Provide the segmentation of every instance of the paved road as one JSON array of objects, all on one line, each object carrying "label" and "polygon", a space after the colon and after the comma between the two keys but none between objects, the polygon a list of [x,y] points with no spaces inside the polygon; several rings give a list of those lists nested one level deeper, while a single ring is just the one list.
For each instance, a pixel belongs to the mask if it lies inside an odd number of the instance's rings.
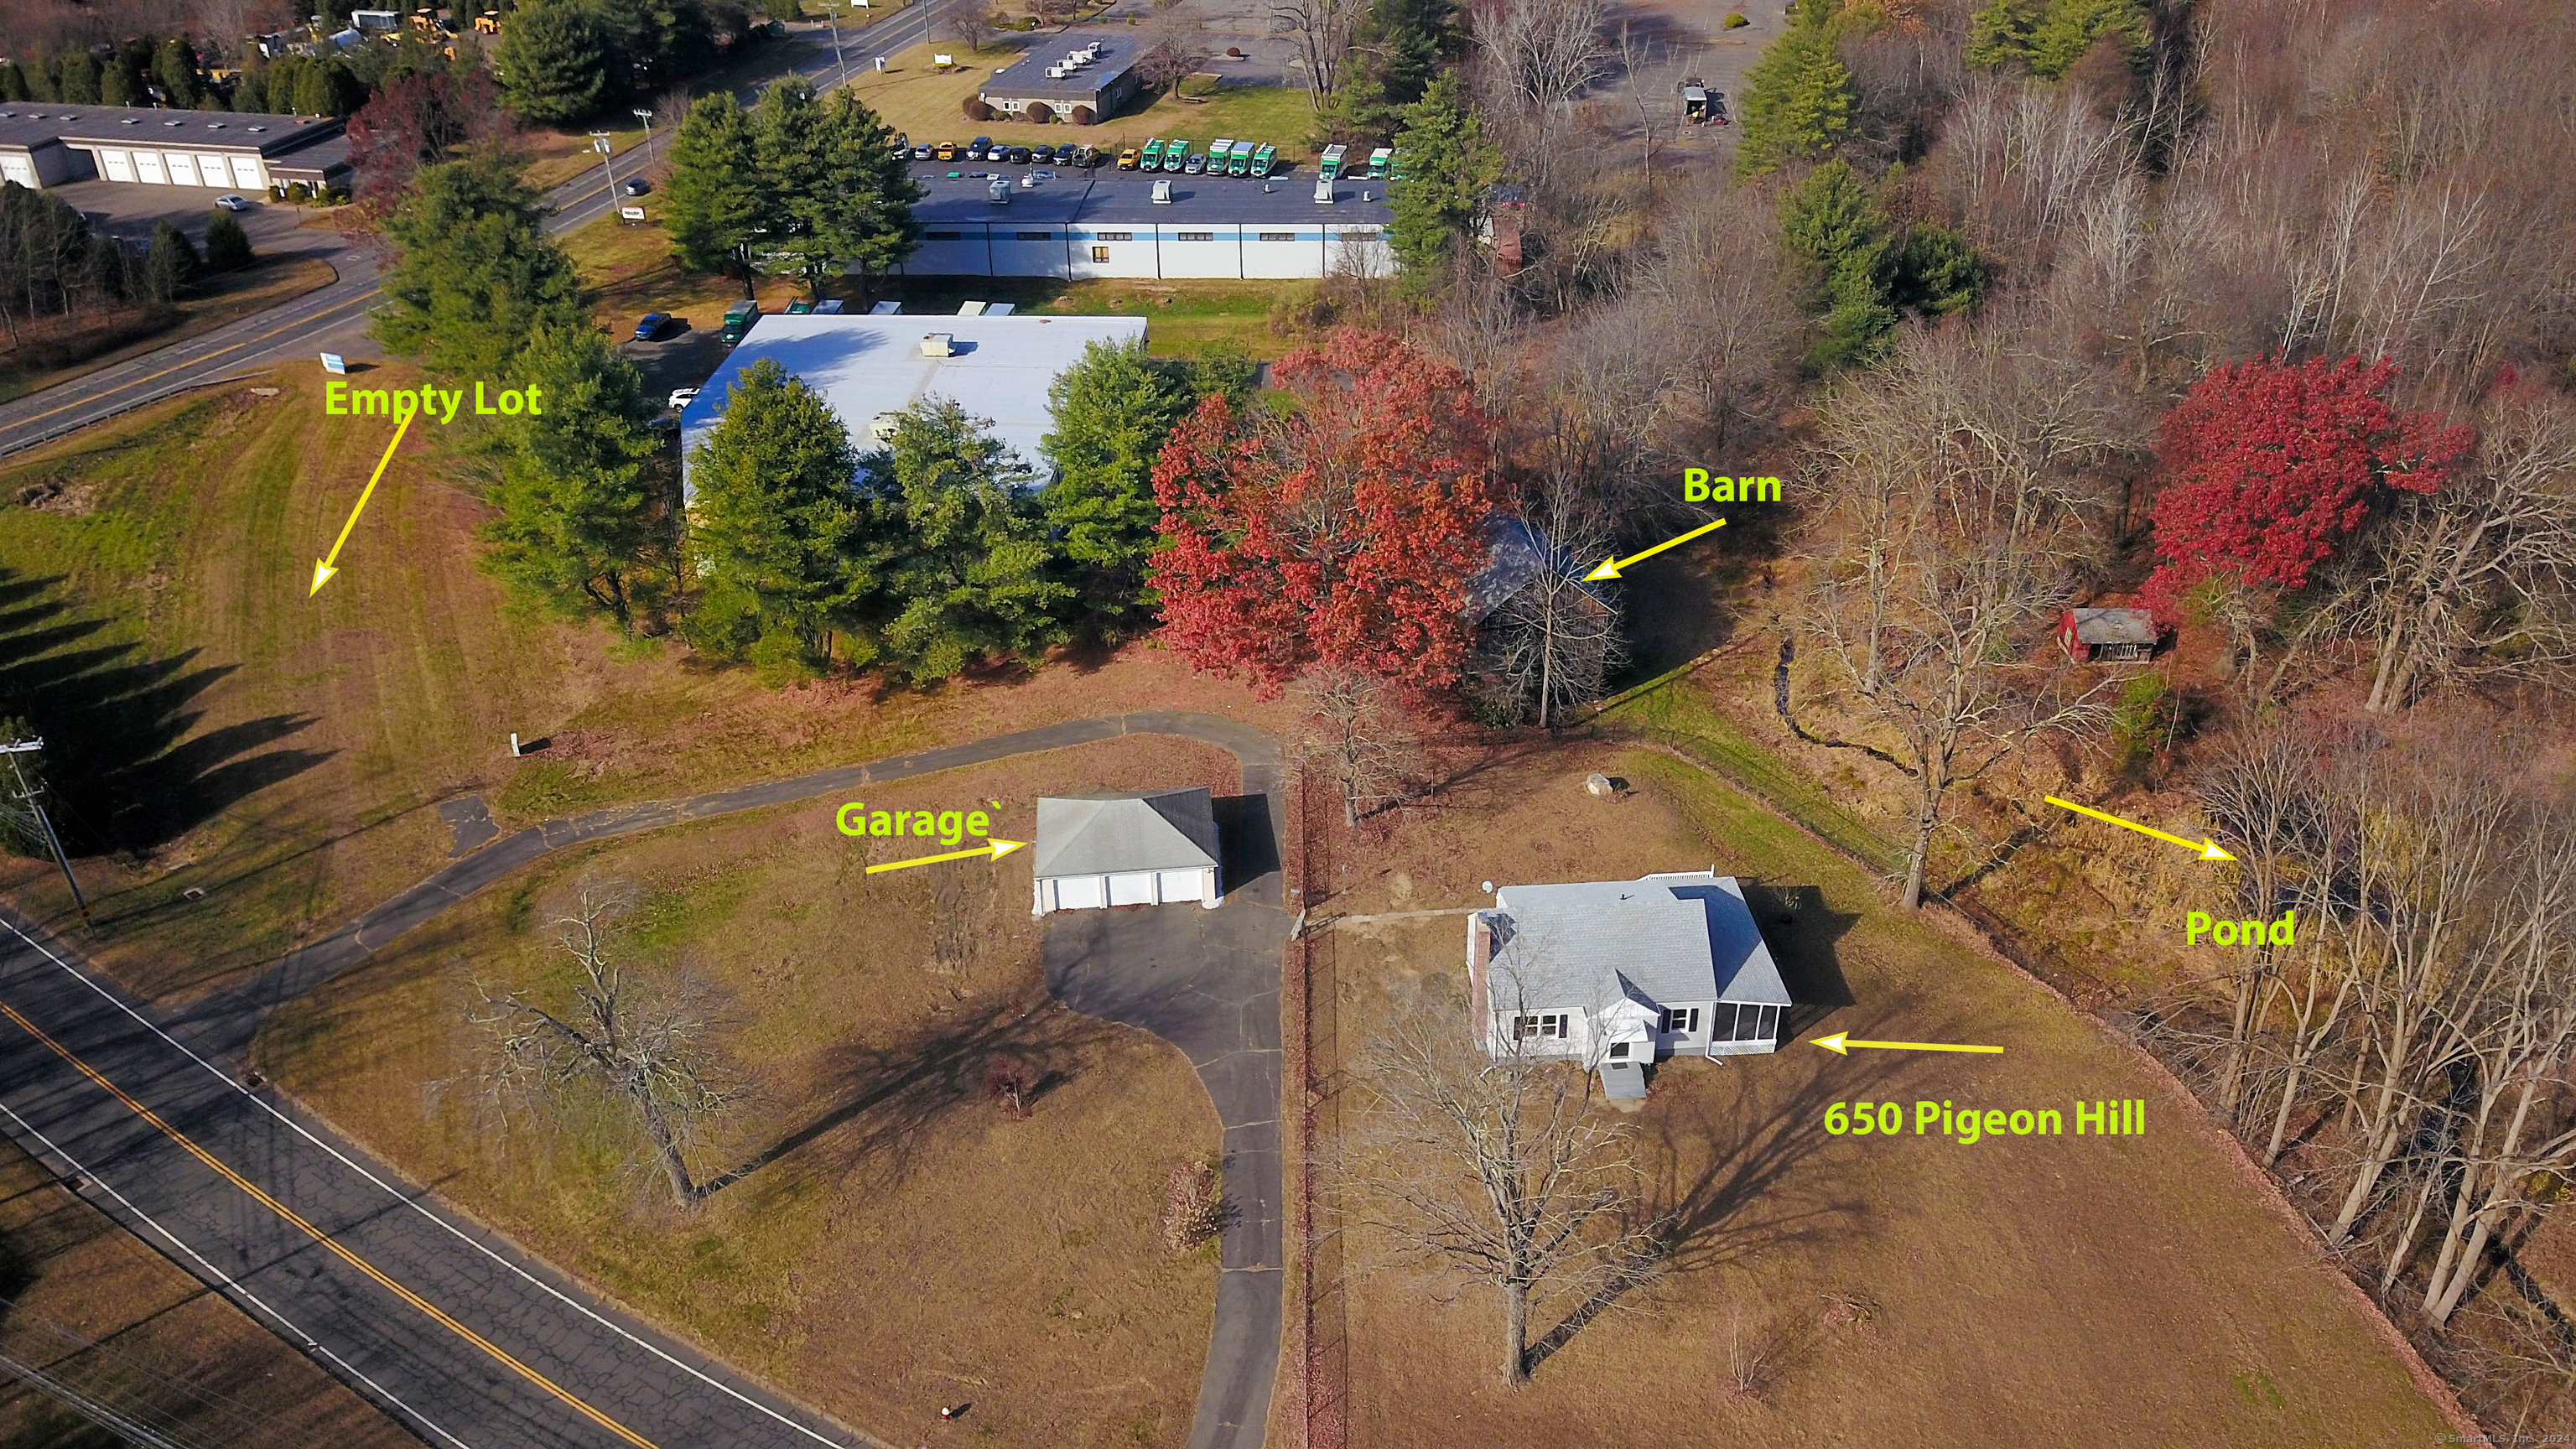
[{"label": "paved road", "polygon": [[[436,1444],[461,1449],[673,1449],[878,1444],[596,1305],[586,1292],[479,1230],[267,1091],[246,1090],[236,1078],[241,1054],[275,1005],[351,969],[393,939],[538,857],[578,843],[1129,733],[1175,734],[1221,745],[1242,759],[1250,798],[1238,803],[1237,825],[1279,821],[1277,743],[1236,722],[1194,714],[1146,713],[1079,721],[677,801],[610,810],[520,831],[464,858],[241,987],[168,1015],[126,1000],[60,942],[0,911],[0,1130],[80,1187],[84,1196]],[[1235,831],[1249,858],[1229,860],[1241,897],[1221,910],[1160,913],[1177,920],[1225,923],[1229,955],[1178,1008],[1134,1005],[1187,1051],[1220,1103],[1240,1216],[1225,1240],[1225,1269],[1193,1449],[1258,1445],[1279,1338],[1277,1082],[1278,843]],[[1269,1125],[1251,1121],[1266,1039]],[[1254,954],[1264,931],[1274,932],[1263,983]]]},{"label": "paved road", "polygon": [[[289,359],[309,359],[338,339],[353,339],[379,296],[379,258],[369,242],[349,242],[322,251],[339,274],[332,285],[188,341],[168,346],[0,406],[0,456],[5,456],[186,391],[239,377]],[[549,232],[560,235],[606,214],[618,201],[602,172],[594,168],[548,193]],[[776,77],[791,73],[821,79],[833,72],[829,34],[822,24],[794,26],[790,61],[742,86],[745,98]],[[926,0],[888,23],[890,39],[907,33],[917,42],[947,0]],[[852,38],[866,32],[845,31],[843,44],[853,71],[867,62]]]},{"label": "paved road", "polygon": [[1256,748],[1229,743],[1243,765],[1245,794],[1220,806],[1227,899],[1220,909],[1149,908],[1055,913],[1045,923],[1043,953],[1050,992],[1078,1011],[1150,1029],[1187,1054],[1217,1108],[1223,1129],[1224,1187],[1230,1214],[1220,1240],[1222,1270],[1214,1330],[1188,1449],[1261,1449],[1277,1364],[1283,1299],[1281,964],[1290,926],[1283,908],[1279,824],[1285,820],[1285,771],[1274,742],[1259,736]]}]

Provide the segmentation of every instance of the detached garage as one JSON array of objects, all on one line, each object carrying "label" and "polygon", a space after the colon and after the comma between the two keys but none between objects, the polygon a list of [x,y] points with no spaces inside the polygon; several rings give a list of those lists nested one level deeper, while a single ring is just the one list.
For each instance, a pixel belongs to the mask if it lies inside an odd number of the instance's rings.
[{"label": "detached garage", "polygon": [[1105,794],[1039,799],[1034,850],[1034,914],[1112,906],[1197,903],[1210,910],[1221,904],[1217,837],[1209,789],[1193,788],[1137,794]]}]

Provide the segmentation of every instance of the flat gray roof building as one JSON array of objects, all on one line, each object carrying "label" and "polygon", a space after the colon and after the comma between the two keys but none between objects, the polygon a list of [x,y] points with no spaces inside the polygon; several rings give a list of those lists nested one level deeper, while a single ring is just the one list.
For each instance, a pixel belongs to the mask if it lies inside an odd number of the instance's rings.
[{"label": "flat gray roof building", "polygon": [[[979,96],[996,111],[1023,120],[1057,119],[1084,123],[1108,119],[1135,97],[1142,85],[1134,67],[1144,52],[1143,42],[1132,33],[1066,32],[1034,44],[1020,59],[998,69],[979,90]],[[1045,106],[1044,114],[1031,114],[1032,106]],[[1077,107],[1090,114],[1077,117]]]},{"label": "flat gray roof building", "polygon": [[[1078,361],[1089,342],[1143,342],[1148,327],[1144,318],[817,314],[762,316],[681,414],[684,461],[722,419],[734,379],[759,360],[770,359],[820,393],[863,452],[879,446],[872,428],[880,418],[935,396],[956,400],[972,418],[990,419],[991,430],[1043,483],[1052,473],[1039,444],[1053,424],[1048,395],[1055,378]],[[695,494],[684,465],[684,496]],[[936,337],[947,342],[925,350],[925,340]]]},{"label": "flat gray roof building", "polygon": [[0,104],[0,178],[34,189],[91,179],[146,185],[180,186],[257,193],[296,179],[319,185],[347,179],[345,124],[340,118],[28,102]]}]

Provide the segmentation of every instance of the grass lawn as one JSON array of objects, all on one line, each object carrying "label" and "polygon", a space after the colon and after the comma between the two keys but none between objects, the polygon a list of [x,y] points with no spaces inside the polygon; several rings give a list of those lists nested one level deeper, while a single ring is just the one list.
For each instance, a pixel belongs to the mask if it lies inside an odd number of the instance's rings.
[{"label": "grass lawn", "polygon": [[[186,1442],[249,1449],[303,1449],[322,1443],[341,1449],[407,1449],[420,1443],[305,1356],[71,1193],[15,1147],[0,1142],[0,1300],[0,1354],[34,1365]],[[15,1449],[110,1449],[123,1443],[13,1376],[0,1386],[0,1444]]]},{"label": "grass lawn", "polygon": [[[1067,1013],[1045,997],[1025,854],[865,876],[863,865],[924,852],[908,841],[848,839],[834,829],[834,801],[666,830],[532,868],[274,1020],[259,1053],[270,1075],[404,1170],[543,1255],[742,1366],[897,1443],[934,1432],[941,1403],[974,1401],[963,1435],[979,1443],[1179,1446],[1186,1436],[1207,1344],[1217,1273],[1212,1249],[1176,1257],[1159,1240],[1164,1177],[1177,1163],[1217,1151],[1218,1121],[1185,1057],[1147,1034]],[[499,989],[568,979],[548,926],[588,875],[642,886],[637,961],[687,964],[725,992],[734,1053],[756,1067],[760,1089],[749,1115],[695,1154],[699,1176],[760,1163],[693,1213],[675,1211],[657,1179],[624,1169],[627,1136],[605,1115],[562,1130],[496,1126],[459,1087],[476,1060],[461,1014],[475,980]],[[1170,739],[1130,737],[863,791],[872,808],[998,809],[993,834],[1029,839],[1036,794],[1203,783],[1223,795],[1240,788],[1231,756]],[[1005,1051],[1030,1061],[1043,1080],[1028,1120],[1012,1120],[983,1097],[986,1064]]]},{"label": "grass lawn", "polygon": [[192,338],[330,284],[337,275],[327,262],[307,255],[263,257],[245,269],[211,278],[201,290],[175,304],[171,325],[132,335],[129,340],[68,366],[39,370],[24,365],[12,354],[0,353],[0,403],[89,374],[149,350]]},{"label": "grass lawn", "polygon": [[[1055,278],[882,278],[864,295],[856,278],[834,279],[824,290],[860,309],[877,298],[896,298],[909,314],[952,314],[965,299],[1014,302],[1021,311],[1064,315],[1140,315],[1149,318],[1148,346],[1157,356],[1196,356],[1221,343],[1231,343],[1255,358],[1276,354],[1281,344],[1266,326],[1270,306],[1285,284],[1265,281],[1164,281],[1113,279],[1069,282]],[[604,217],[567,234],[564,244],[592,295],[595,319],[615,337],[625,337],[642,314],[659,309],[687,318],[695,330],[713,332],[725,309],[742,296],[740,284],[730,277],[686,273],[673,260],[667,235],[656,225],[632,226]],[[764,278],[757,295],[765,312],[776,313],[806,294],[791,280]]]},{"label": "grass lawn", "polygon": [[[1024,45],[1038,55],[1055,39],[1054,32],[1006,37],[978,53],[945,39],[891,56],[886,73],[857,73],[850,86],[898,132],[919,143],[970,139],[978,134],[1024,144],[1071,141],[1115,149],[1158,137],[1185,136],[1203,148],[1219,135],[1277,145],[1282,167],[1308,158],[1303,139],[1314,123],[1311,104],[1303,88],[1217,84],[1202,98],[1185,100],[1173,95],[1155,96],[1149,104],[1087,126],[1009,120],[969,121],[962,113],[962,103],[989,82],[995,71],[1013,62]],[[947,73],[933,69],[932,57],[938,53],[952,54],[961,64]]]},{"label": "grass lawn", "polygon": [[[1714,776],[1662,753],[1601,742],[1494,761],[1359,851],[1331,910],[1364,913],[1475,903],[1479,884],[1613,878],[1710,865],[1757,881],[1765,928],[1800,1001],[1853,1003],[1799,1025],[1881,1039],[1998,1043],[2001,1057],[1860,1052],[1846,1059],[1804,1045],[1731,1063],[1679,1060],[1658,1070],[1637,1127],[1658,1206],[1681,1211],[1692,1230],[1675,1272],[1626,1311],[1608,1311],[1573,1331],[1518,1392],[1498,1385],[1499,1303],[1426,1277],[1354,1201],[1342,1205],[1353,1442],[1377,1446],[1642,1442],[1690,1421],[1706,1441],[1824,1444],[2365,1445],[2435,1443],[2446,1427],[2322,1267],[2147,1076],[2083,1020],[1997,964],[1889,908],[1871,881]],[[1464,932],[1455,916],[1330,928],[1345,1068],[1360,1062],[1370,1028],[1418,1002],[1462,1010]],[[2075,1098],[2147,1098],[2149,1133],[2129,1138],[1859,1139],[1825,1132],[1824,1110],[1835,1101],[1948,1099],[1964,1106],[2069,1110]],[[1748,1394],[1732,1386],[1731,1353],[1765,1344],[1773,1366]],[[1635,793],[1601,802],[1579,788],[1592,769],[1628,780]],[[1573,1304],[1535,1306],[1532,1337],[1548,1334]]]},{"label": "grass lawn", "polygon": [[[332,582],[308,599],[313,561],[330,546],[389,435],[382,419],[325,417],[318,365],[296,364],[255,380],[283,393],[260,399],[247,387],[161,404],[0,465],[0,499],[33,498],[0,514],[0,687],[54,743],[61,807],[99,914],[91,949],[130,988],[155,999],[185,998],[259,968],[435,871],[449,856],[439,801],[480,794],[509,825],[596,806],[682,795],[1056,721],[1138,708],[1197,708],[1276,723],[1283,709],[1194,679],[1172,655],[1146,645],[1035,670],[996,669],[938,690],[896,691],[845,678],[778,690],[670,644],[622,641],[604,627],[558,624],[510,601],[474,564],[483,507],[459,438],[415,426],[348,540]],[[60,881],[28,861],[0,861],[0,885],[21,908],[58,924],[70,915]],[[415,374],[394,365],[364,372],[362,382],[400,387]],[[515,761],[505,747],[512,731],[553,746]]]}]

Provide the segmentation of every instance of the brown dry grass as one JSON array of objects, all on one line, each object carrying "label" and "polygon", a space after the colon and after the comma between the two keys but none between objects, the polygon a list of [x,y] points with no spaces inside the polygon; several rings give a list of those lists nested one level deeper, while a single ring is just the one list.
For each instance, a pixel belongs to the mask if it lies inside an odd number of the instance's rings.
[{"label": "brown dry grass", "polygon": [[[515,605],[474,564],[483,509],[449,439],[414,428],[341,555],[341,573],[308,601],[312,562],[337,532],[387,437],[382,420],[323,417],[317,367],[300,364],[260,380],[286,389],[274,400],[234,391],[154,408],[0,466],[0,498],[41,479],[85,500],[83,511],[0,508],[0,569],[44,579],[72,618],[100,621],[79,644],[125,650],[120,664],[166,669],[187,684],[162,705],[192,768],[161,797],[121,803],[170,816],[169,837],[139,852],[82,862],[101,922],[85,946],[130,988],[159,999],[185,998],[241,978],[440,868],[450,847],[436,802],[480,793],[508,823],[763,780],[1056,721],[1135,709],[1190,708],[1278,725],[1284,709],[1193,676],[1169,653],[1141,644],[1107,657],[1068,655],[1040,670],[1000,669],[941,689],[889,691],[866,679],[767,689],[746,670],[705,665],[677,645],[625,644],[603,627],[558,625]],[[0,884],[23,909],[57,922],[70,915],[59,881],[28,861],[0,864]],[[511,731],[556,747],[515,761],[505,747]],[[382,367],[365,380],[396,387],[414,379],[408,368]]]},{"label": "brown dry grass", "polygon": [[[1670,756],[1600,744],[1498,762],[1393,824],[1389,840],[1364,852],[1332,908],[1356,912],[1474,904],[1480,883],[1612,878],[1709,865],[1807,895],[1790,925],[1764,923],[1802,1000],[1854,1000],[1825,1024],[1871,1038],[2004,1044],[2000,1058],[1861,1053],[1846,1059],[1805,1047],[1727,1064],[1688,1059],[1662,1068],[1638,1126],[1660,1199],[1693,1225],[1678,1271],[1627,1312],[1606,1312],[1569,1336],[1523,1391],[1504,1392],[1494,1371],[1500,1309],[1484,1294],[1441,1287],[1396,1256],[1388,1237],[1353,1224],[1346,1253],[1354,1442],[1375,1446],[1624,1442],[1666,1435],[1686,1421],[1708,1440],[1856,1444],[2320,1445],[2433,1443],[2446,1427],[2332,1279],[2229,1167],[2218,1144],[2179,1121],[2139,1064],[2009,969],[1890,909],[1870,880],[1742,796]],[[1824,1132],[1824,1108],[1841,1099],[2069,1108],[2074,1098],[2150,1098],[2150,1133],[2138,1139],[1860,1140]],[[1464,930],[1452,917],[1331,931],[1346,1064],[1363,1049],[1366,1029],[1418,999],[1459,993]],[[1629,779],[1638,793],[1606,804],[1578,788],[1590,769]],[[1770,1365],[1739,1380],[1734,1363],[1759,1346]],[[1542,1335],[1575,1305],[1557,1302],[1533,1314]]]},{"label": "brown dry grass", "polygon": [[[0,1142],[0,1300],[0,1353],[34,1365],[190,1441],[254,1449],[299,1449],[322,1443],[341,1449],[400,1449],[418,1442],[298,1352],[53,1181],[52,1176],[14,1147]],[[0,1444],[17,1449],[56,1449],[117,1443],[24,1383],[0,1382]]]},{"label": "brown dry grass", "polygon": [[[865,877],[863,865],[947,848],[840,836],[830,801],[675,829],[549,861],[459,910],[344,981],[288,1008],[262,1041],[271,1077],[419,1181],[558,1264],[740,1365],[883,1436],[951,1442],[1176,1445],[1186,1436],[1207,1344],[1217,1273],[1208,1250],[1175,1257],[1160,1242],[1164,1179],[1175,1164],[1218,1148],[1217,1118],[1186,1059],[1148,1034],[1064,1012],[1043,991],[1025,853]],[[699,1154],[701,1176],[747,1160],[762,1164],[688,1215],[622,1164],[626,1138],[604,1118],[570,1131],[498,1130],[467,1092],[476,1047],[460,1016],[475,979],[499,988],[562,977],[545,927],[589,874],[644,887],[638,942],[648,958],[689,963],[730,995],[735,1054],[758,1067],[759,1102],[728,1136]],[[1131,737],[860,792],[872,807],[973,810],[999,799],[993,834],[1028,839],[1037,794],[1200,783],[1229,795],[1241,784],[1230,755],[1180,741]],[[1041,1072],[1030,1118],[1016,1122],[983,1098],[985,1067],[1001,1051],[1024,1057]],[[978,951],[962,972],[941,969],[934,937],[942,913],[961,913]],[[972,1400],[960,1425],[939,1426],[938,1406]]]}]

